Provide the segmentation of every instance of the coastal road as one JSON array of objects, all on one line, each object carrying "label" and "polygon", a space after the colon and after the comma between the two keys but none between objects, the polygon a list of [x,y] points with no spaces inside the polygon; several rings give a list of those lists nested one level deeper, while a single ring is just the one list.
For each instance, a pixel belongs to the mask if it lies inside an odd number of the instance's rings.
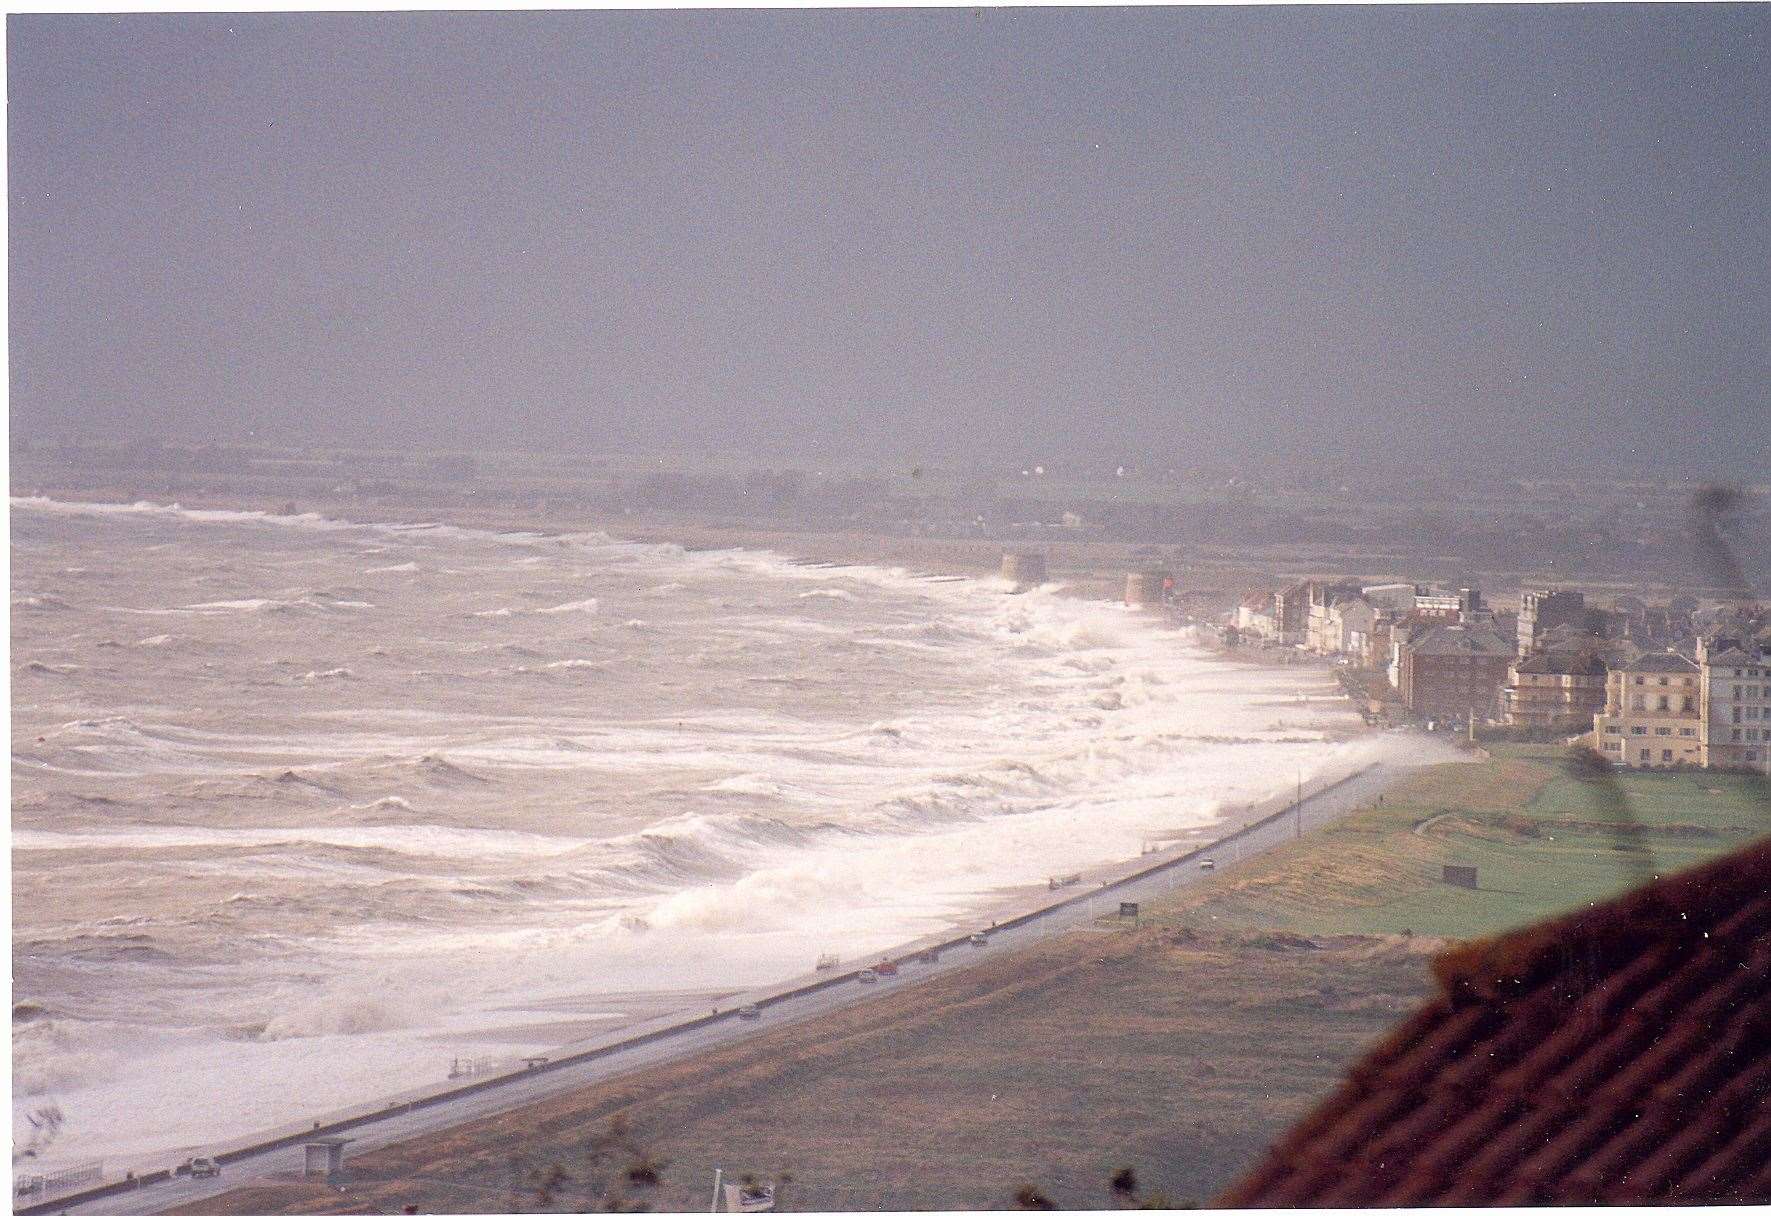
[{"label": "coastal road", "polygon": [[[552,1095],[572,1091],[658,1063],[679,1059],[774,1027],[795,1023],[912,985],[1117,912],[1121,901],[1143,902],[1199,882],[1372,801],[1405,767],[1391,763],[1369,768],[1305,798],[1293,808],[1286,799],[1245,810],[1237,819],[1252,826],[1217,825],[1150,855],[1088,874],[1080,885],[1030,896],[1023,906],[998,912],[998,927],[974,926],[988,935],[988,946],[965,945],[965,929],[943,935],[939,961],[904,963],[898,975],[865,985],[850,978],[810,989],[806,979],[730,998],[717,1019],[703,1013],[673,1015],[561,1049],[555,1057],[596,1050],[598,1055],[521,1074],[490,1088],[434,1099],[429,1104],[376,1115],[371,1122],[338,1133],[350,1139],[345,1159],[351,1155],[523,1106]],[[300,1172],[304,1156],[300,1143],[244,1152],[226,1164],[220,1179],[173,1178],[136,1189],[82,1200],[74,1194],[29,1203],[33,1212],[80,1212],[89,1216],[143,1216],[257,1181]],[[747,1001],[763,1005],[760,1020],[739,1020],[731,1011]],[[901,959],[937,943],[928,939],[888,953]],[[1423,746],[1419,764],[1444,760],[1450,753]],[[1199,866],[1207,856],[1215,862],[1215,872]]]}]

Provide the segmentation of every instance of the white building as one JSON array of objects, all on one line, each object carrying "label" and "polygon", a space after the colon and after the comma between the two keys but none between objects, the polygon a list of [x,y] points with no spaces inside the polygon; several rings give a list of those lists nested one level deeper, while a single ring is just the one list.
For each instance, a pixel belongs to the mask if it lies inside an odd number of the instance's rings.
[{"label": "white building", "polygon": [[1771,775],[1771,658],[1750,641],[1700,640],[1698,654],[1701,673],[1701,692],[1705,715],[1701,760],[1705,767],[1743,769]]},{"label": "white building", "polygon": [[1412,611],[1415,607],[1416,589],[1413,583],[1393,583],[1367,586],[1360,589],[1364,599],[1379,610],[1399,615]]}]

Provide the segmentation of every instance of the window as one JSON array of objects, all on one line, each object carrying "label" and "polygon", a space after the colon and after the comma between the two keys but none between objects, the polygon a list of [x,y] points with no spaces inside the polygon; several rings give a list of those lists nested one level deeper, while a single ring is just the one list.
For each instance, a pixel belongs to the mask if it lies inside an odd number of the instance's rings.
[{"label": "window", "polygon": [[1643,726],[1632,726],[1629,733],[1634,736],[1645,735],[1647,732],[1647,728]]},{"label": "window", "polygon": [[1683,737],[1691,737],[1695,736],[1696,732],[1695,728],[1681,728],[1678,733]]},{"label": "window", "polygon": [[1687,696],[1682,699],[1682,712],[1692,712],[1695,708],[1694,698]]},{"label": "window", "polygon": [[1645,697],[1638,695],[1632,698],[1631,708],[1638,711],[1645,710]]},{"label": "window", "polygon": [[1654,729],[1657,736],[1670,736],[1672,733],[1672,728],[1668,727],[1658,727]]},{"label": "window", "polygon": [[1737,728],[1731,731],[1731,742],[1742,742],[1742,730]]},{"label": "window", "polygon": [[1651,749],[1644,748],[1640,750],[1640,762],[1646,764],[1651,763],[1652,757],[1652,753]]},{"label": "window", "polygon": [[1609,741],[1604,744],[1604,748],[1609,751],[1621,751],[1621,742]]},{"label": "window", "polygon": [[1637,676],[1634,681],[1636,685],[1640,686],[1645,684],[1645,678],[1641,676]]},{"label": "window", "polygon": [[1658,680],[1658,685],[1664,687],[1668,685],[1669,681],[1667,677],[1662,676]]},{"label": "window", "polygon": [[1663,749],[1662,754],[1662,762],[1671,762],[1673,758],[1673,751],[1670,749]]},{"label": "window", "polygon": [[1621,734],[1622,729],[1619,725],[1613,724],[1607,724],[1604,729],[1606,734]]}]

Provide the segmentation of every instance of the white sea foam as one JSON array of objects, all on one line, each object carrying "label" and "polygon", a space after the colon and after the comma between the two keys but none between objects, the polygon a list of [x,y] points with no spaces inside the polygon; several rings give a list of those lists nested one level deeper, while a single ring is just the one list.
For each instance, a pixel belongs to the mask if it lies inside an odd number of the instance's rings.
[{"label": "white sea foam", "polygon": [[594,613],[598,611],[599,601],[595,598],[588,598],[536,610],[542,614],[581,613]]},{"label": "white sea foam", "polygon": [[[629,544],[593,532],[560,536],[138,505],[100,506],[14,499],[15,583],[38,590],[71,564],[108,570],[112,612],[178,616],[177,630],[103,652],[103,667],[37,679],[14,715],[15,977],[22,999],[92,1013],[79,1032],[32,1031],[28,1075],[69,1110],[63,1157],[186,1144],[242,1128],[263,1108],[301,1119],[384,1090],[441,1078],[437,1033],[508,1042],[543,1024],[532,1003],[682,987],[735,988],[797,974],[823,949],[854,956],[985,911],[1003,887],[1137,854],[1145,834],[1209,822],[1225,803],[1248,803],[1308,776],[1376,756],[1383,740],[1338,744],[1324,730],[1345,718],[1320,674],[1225,667],[1121,608],[876,567],[803,567],[774,554]],[[15,613],[15,663],[54,666],[93,645],[89,609]]]}]

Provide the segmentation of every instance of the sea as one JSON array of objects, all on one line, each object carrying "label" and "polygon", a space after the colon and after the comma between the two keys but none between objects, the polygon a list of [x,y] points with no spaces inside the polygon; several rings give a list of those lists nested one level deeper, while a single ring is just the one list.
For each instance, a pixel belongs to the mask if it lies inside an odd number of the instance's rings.
[{"label": "sea", "polygon": [[807,973],[821,953],[856,961],[932,932],[977,923],[1060,875],[1137,857],[1147,845],[1203,832],[1237,808],[1385,756],[1395,737],[1363,732],[1323,670],[1230,663],[1150,614],[1040,590],[870,566],[811,566],[763,550],[694,551],[609,537],[13,497],[11,503],[14,1144],[35,1144],[34,1170],[179,1156],[482,1067]]}]

